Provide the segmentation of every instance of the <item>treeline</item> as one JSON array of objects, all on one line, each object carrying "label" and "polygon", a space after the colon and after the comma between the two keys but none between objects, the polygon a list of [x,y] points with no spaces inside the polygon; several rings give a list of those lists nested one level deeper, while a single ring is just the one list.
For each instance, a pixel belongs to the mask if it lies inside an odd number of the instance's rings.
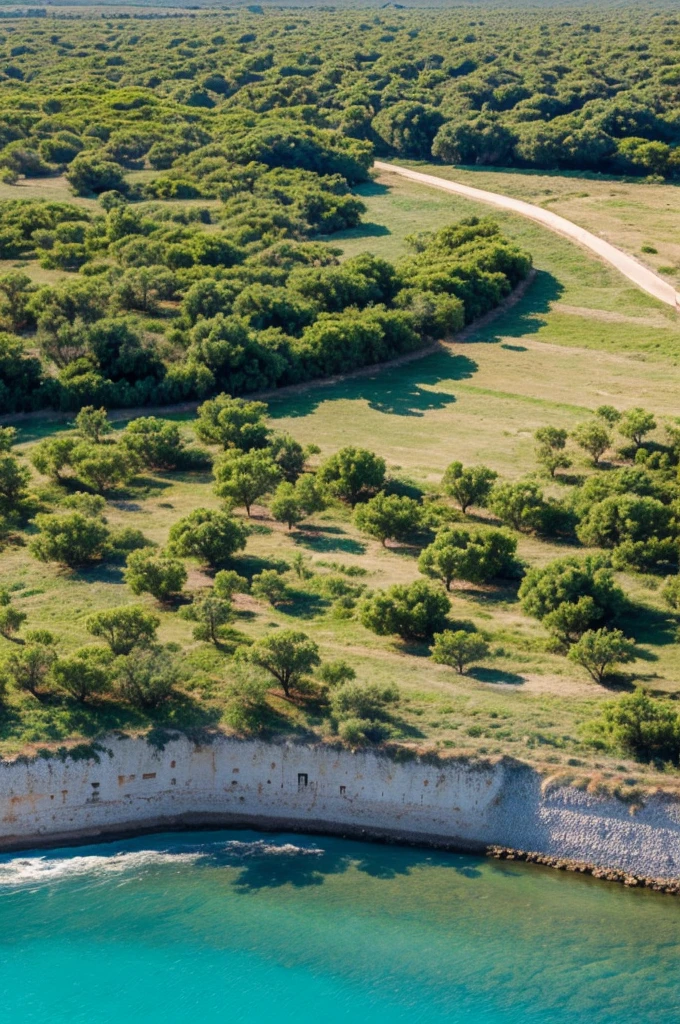
[{"label": "treeline", "polygon": [[[4,204],[3,244],[17,256],[37,256],[44,267],[80,270],[60,284],[37,286],[20,270],[0,277],[0,315],[9,330],[0,335],[0,412],[15,412],[48,406],[72,411],[88,405],[127,407],[200,398],[225,390],[234,394],[291,384],[387,360],[451,333],[494,307],[529,273],[530,258],[502,236],[493,221],[472,219],[429,236],[413,238],[413,254],[396,265],[366,253],[340,264],[332,248],[301,239],[287,198],[298,194],[305,171],[261,175],[276,184],[278,198],[242,200],[249,206],[241,218],[233,217],[228,203],[215,231],[202,230],[211,211],[192,209],[198,220],[192,221],[186,209],[138,208],[116,193],[108,195],[109,213],[93,216],[69,204],[13,201]],[[327,178],[311,175],[321,196]],[[333,177],[328,188],[334,204],[339,198]],[[40,354],[27,352],[28,337]],[[358,201],[348,196],[354,217]]]},{"label": "treeline", "polygon": [[[173,168],[172,180],[184,178],[175,162],[198,146],[224,141],[235,160],[261,160],[267,151],[288,155],[292,165],[305,167],[307,141],[316,133],[330,132],[338,151],[338,164],[375,148],[380,152],[459,163],[607,171],[620,174],[675,176],[678,172],[680,66],[677,17],[670,10],[582,8],[578,10],[390,11],[225,12],[149,25],[115,18],[69,20],[68,26],[33,18],[2,26],[0,76],[5,86],[0,115],[0,143],[9,148],[3,161],[8,174],[68,165],[81,151],[130,166]],[[294,128],[301,138],[292,145],[289,132]]]}]

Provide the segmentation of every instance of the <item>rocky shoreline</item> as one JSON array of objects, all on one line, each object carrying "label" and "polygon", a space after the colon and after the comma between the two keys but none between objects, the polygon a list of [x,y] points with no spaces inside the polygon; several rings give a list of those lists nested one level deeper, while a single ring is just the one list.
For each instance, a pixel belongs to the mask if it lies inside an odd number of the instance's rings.
[{"label": "rocky shoreline", "polygon": [[616,869],[600,867],[591,863],[534,852],[499,846],[489,846],[486,851],[487,856],[495,859],[509,861],[519,861],[549,867],[556,870],[587,875],[597,879],[622,884],[630,888],[644,888],[670,895],[680,895],[680,880],[676,881],[640,875]]}]

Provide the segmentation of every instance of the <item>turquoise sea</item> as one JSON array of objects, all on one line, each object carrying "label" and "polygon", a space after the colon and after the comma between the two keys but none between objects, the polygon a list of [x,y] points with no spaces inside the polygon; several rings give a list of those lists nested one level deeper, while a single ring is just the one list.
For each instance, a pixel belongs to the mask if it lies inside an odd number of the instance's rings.
[{"label": "turquoise sea", "polygon": [[0,1016],[8,1024],[276,1024],[364,1024],[677,1024],[680,1020],[680,900],[531,866],[395,846],[373,845],[322,837],[223,831],[159,835],[71,849],[0,856]]}]

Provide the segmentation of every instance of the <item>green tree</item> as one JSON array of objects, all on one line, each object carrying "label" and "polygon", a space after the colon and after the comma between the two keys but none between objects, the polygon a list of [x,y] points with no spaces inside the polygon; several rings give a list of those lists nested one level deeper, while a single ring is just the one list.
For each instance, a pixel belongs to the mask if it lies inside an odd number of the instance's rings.
[{"label": "green tree", "polygon": [[599,719],[592,723],[592,733],[597,745],[606,745],[644,762],[672,763],[676,765],[680,762],[680,716],[674,706],[666,701],[655,698],[641,687],[633,692],[606,704]]},{"label": "green tree", "polygon": [[595,410],[595,415],[606,423],[611,428],[617,424],[621,418],[622,414],[614,407],[610,405],[602,405]]},{"label": "green tree", "polygon": [[5,664],[5,668],[17,688],[29,692],[35,697],[41,699],[43,695],[43,687],[47,680],[53,664],[57,656],[52,645],[38,642],[28,643],[19,651],[10,655]]},{"label": "green tree", "polygon": [[249,588],[248,579],[239,575],[235,570],[221,570],[214,576],[214,593],[219,597],[226,600],[231,601],[236,593],[247,593]]},{"label": "green tree", "polygon": [[31,319],[31,314],[29,306],[31,295],[35,290],[35,286],[29,276],[22,271],[12,271],[0,277],[0,316],[10,331],[18,333],[28,325]]},{"label": "green tree", "polygon": [[405,639],[424,640],[445,629],[449,606],[449,601],[446,595],[423,580],[418,580],[410,584],[396,584],[383,591],[379,591],[364,601],[360,608],[360,618],[363,625],[379,635],[398,635]]},{"label": "green tree", "polygon": [[583,423],[576,427],[572,434],[575,441],[591,458],[594,465],[598,465],[601,458],[611,445],[612,441],[611,435],[607,427],[595,420]]},{"label": "green tree", "polygon": [[577,535],[583,544],[608,548],[613,548],[627,541],[638,542],[648,541],[654,538],[662,539],[671,535],[675,530],[672,508],[653,497],[643,497],[633,494],[614,494],[592,505],[577,527]]},{"label": "green tree", "polygon": [[333,690],[330,700],[332,710],[335,716],[340,719],[349,717],[371,722],[378,720],[384,717],[389,708],[399,703],[400,696],[398,687],[394,684],[363,684],[352,682],[346,682]]},{"label": "green tree", "polygon": [[86,647],[75,651],[72,655],[57,659],[52,668],[52,676],[56,685],[80,703],[84,704],[92,698],[108,692],[110,685],[110,673],[105,652],[96,647]]},{"label": "green tree", "polygon": [[251,593],[257,598],[267,601],[274,606],[286,602],[290,596],[290,591],[282,575],[276,569],[267,569],[252,577]]},{"label": "green tree", "polygon": [[528,480],[512,483],[505,483],[495,486],[488,501],[488,506],[495,516],[505,524],[523,532],[540,530],[543,520],[545,505],[542,491],[537,483]]},{"label": "green tree", "polygon": [[140,464],[152,469],[161,470],[172,470],[182,466],[187,457],[187,449],[178,425],[151,416],[137,418],[128,424],[121,439],[121,446],[132,452],[135,460]]},{"label": "green tree", "polygon": [[485,658],[489,655],[489,646],[485,640],[480,634],[463,630],[447,630],[434,636],[434,643],[431,656],[434,662],[455,668],[459,674],[463,674],[467,665]]},{"label": "green tree", "polygon": [[70,458],[78,479],[99,493],[114,489],[129,482],[139,470],[139,463],[132,453],[116,445],[103,446],[82,442],[73,449]]},{"label": "green tree", "polygon": [[304,447],[289,434],[276,434],[270,438],[268,446],[270,453],[280,470],[284,480],[294,484],[303,472],[308,458],[319,451],[318,446],[312,444]]},{"label": "green tree", "polygon": [[302,684],[304,680],[320,662],[318,646],[305,633],[291,629],[283,629],[257,640],[250,648],[245,649],[243,657],[253,664],[265,670],[278,681],[287,697]]},{"label": "green tree", "polygon": [[244,452],[266,447],[270,432],[264,420],[267,410],[266,404],[258,401],[250,401],[222,394],[213,399],[205,402],[197,409],[196,433],[201,440],[207,443],[220,445],[225,449],[234,448]]},{"label": "green tree", "polygon": [[105,524],[95,518],[77,511],[67,513],[38,514],[33,521],[39,532],[29,546],[33,555],[41,561],[54,561],[73,568],[102,559],[109,549],[110,532]]},{"label": "green tree", "polygon": [[8,453],[16,442],[17,436],[17,430],[13,427],[0,427],[0,453]]},{"label": "green tree", "polygon": [[299,501],[295,487],[291,482],[283,481],[278,486],[270,503],[270,513],[275,520],[286,524],[290,530],[305,518],[306,514]]},{"label": "green tree", "polygon": [[636,649],[634,641],[627,639],[621,630],[601,628],[596,630],[587,630],[571,648],[568,655],[571,660],[583,666],[597,683],[602,683],[605,677],[615,665],[629,663],[636,658]]},{"label": "green tree", "polygon": [[334,688],[353,681],[356,679],[356,673],[352,666],[342,659],[338,659],[333,661],[324,662],[321,666],[318,672],[318,678],[330,688]]},{"label": "green tree", "polygon": [[172,652],[158,645],[135,646],[129,654],[117,658],[114,669],[114,677],[118,691],[123,698],[136,707],[146,710],[151,710],[159,707],[173,696],[180,673]]},{"label": "green tree", "polygon": [[666,578],[662,592],[662,596],[667,605],[676,612],[680,611],[680,575],[674,575]]},{"label": "green tree", "polygon": [[109,420],[106,409],[102,407],[98,409],[93,406],[84,406],[77,415],[75,420],[77,433],[85,440],[99,444],[104,436],[112,432],[112,425]]},{"label": "green tree", "polygon": [[9,640],[13,639],[27,617],[26,613],[15,607],[11,602],[11,598],[9,592],[4,589],[0,591],[0,635]]},{"label": "green tree", "polygon": [[566,429],[547,426],[535,430],[534,437],[536,444],[536,454],[539,462],[551,477],[555,477],[556,469],[567,468],[571,465],[571,461],[565,452],[568,433]]},{"label": "green tree", "polygon": [[637,450],[641,447],[646,436],[656,429],[656,421],[654,415],[640,407],[634,407],[623,413],[618,423],[618,429],[622,436],[630,440]]},{"label": "green tree", "polygon": [[125,655],[130,653],[133,648],[141,644],[148,644],[155,640],[160,620],[157,616],[140,606],[131,605],[95,613],[87,619],[86,626],[91,635],[104,640],[109,646],[114,655]]},{"label": "green tree", "polygon": [[30,480],[30,472],[28,467],[21,465],[14,455],[0,453],[0,515],[9,516],[21,513],[23,505],[28,497],[28,487]]},{"label": "green tree", "polygon": [[219,647],[224,636],[224,628],[233,618],[233,611],[231,601],[211,594],[207,594],[197,599],[183,611],[183,616],[197,623],[192,634],[195,640],[212,642],[215,646]]},{"label": "green tree", "polygon": [[349,446],[342,449],[323,463],[317,474],[319,482],[334,495],[346,501],[354,508],[359,501],[370,496],[382,488],[384,483],[386,467],[385,460],[366,449]]},{"label": "green tree", "polygon": [[263,731],[269,710],[268,700],[269,682],[247,666],[233,665],[230,672],[231,682],[226,694],[227,702],[224,716],[228,725],[241,734],[255,734]]},{"label": "green tree", "polygon": [[57,483],[61,483],[64,478],[64,470],[72,465],[73,451],[77,444],[76,438],[72,436],[57,436],[43,439],[31,452],[30,457],[32,463],[39,473],[48,476]]},{"label": "green tree", "polygon": [[320,485],[316,474],[310,473],[306,473],[299,477],[295,484],[295,493],[296,499],[300,507],[307,517],[317,512],[323,511],[327,506],[326,498]]},{"label": "green tree", "polygon": [[517,569],[515,555],[517,543],[514,537],[502,530],[477,531],[473,533],[460,529],[442,528],[434,540],[420,555],[418,567],[422,574],[443,581],[448,592],[455,578],[478,584],[489,582],[495,578],[515,574]]},{"label": "green tree", "polygon": [[461,462],[453,462],[446,470],[442,481],[443,491],[455,499],[464,514],[470,506],[485,507],[494,483],[497,478],[497,473],[484,466],[476,466],[464,468]]},{"label": "green tree", "polygon": [[156,554],[146,550],[137,550],[130,553],[127,558],[124,574],[125,581],[135,595],[149,593],[161,603],[168,603],[176,599],[181,592],[187,579],[187,570],[180,560],[161,554]]},{"label": "green tree", "polygon": [[244,548],[246,544],[247,534],[243,525],[227,512],[198,508],[172,526],[169,537],[169,553],[183,557],[195,557],[211,566],[217,566],[228,560],[235,552]]},{"label": "green tree", "polygon": [[519,589],[519,596],[524,612],[542,621],[552,621],[547,618],[564,605],[576,606],[574,622],[578,623],[578,634],[612,622],[621,611],[625,600],[623,592],[616,583],[607,559],[592,555],[582,560],[571,556],[555,560],[544,566],[529,569]]},{"label": "green tree", "polygon": [[354,517],[357,528],[377,539],[385,546],[388,539],[406,541],[422,526],[423,516],[421,505],[413,499],[396,495],[387,495],[383,492],[380,492],[367,502],[356,509]]},{"label": "green tree", "polygon": [[226,452],[216,464],[214,469],[216,480],[215,492],[218,496],[239,506],[244,506],[249,517],[255,501],[273,489],[281,478],[280,470],[266,450],[254,450],[243,452],[234,450]]}]

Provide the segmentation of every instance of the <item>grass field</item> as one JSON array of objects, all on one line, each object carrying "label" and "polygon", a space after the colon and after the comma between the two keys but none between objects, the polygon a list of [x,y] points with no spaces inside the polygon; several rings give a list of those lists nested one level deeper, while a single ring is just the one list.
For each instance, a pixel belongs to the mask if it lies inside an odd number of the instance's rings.
[{"label": "grass field", "polygon": [[584,227],[635,256],[641,261],[671,280],[676,280],[680,274],[680,213],[677,184],[628,180],[597,174],[546,172],[527,170],[484,168],[463,168],[409,161],[398,161],[404,165],[479,188],[519,198],[551,210]]},{"label": "grass field", "polygon": [[[507,479],[535,471],[532,431],[545,424],[571,428],[605,401],[623,408],[641,403],[660,415],[677,414],[680,327],[674,313],[630,286],[622,277],[569,242],[511,214],[495,214],[505,230],[531,251],[539,274],[527,294],[513,310],[469,340],[399,368],[274,399],[270,404],[271,425],[321,447],[321,459],[348,442],[365,445],[386,457],[390,474],[433,490],[452,459],[489,464]],[[327,600],[303,592],[292,574],[288,576],[297,595],[290,605],[276,611],[247,596],[240,598],[236,629],[252,638],[277,625],[296,625],[318,640],[324,657],[348,659],[364,681],[397,681],[404,692],[395,727],[402,742],[438,749],[512,755],[546,767],[652,781],[652,770],[594,753],[581,742],[580,726],[612,692],[596,685],[562,656],[546,653],[544,628],[521,613],[514,591],[460,586],[453,591],[452,618],[472,620],[490,636],[494,657],[463,678],[425,658],[427,651],[373,635],[355,620],[338,618]],[[387,549],[358,533],[345,510],[335,508],[313,519],[311,526],[288,534],[260,507],[245,552],[234,565],[247,575],[303,552],[318,573],[337,572],[328,563],[363,566],[370,588],[418,577],[413,549]],[[2,556],[3,583],[13,588],[17,605],[28,611],[30,628],[47,627],[61,634],[63,650],[88,642],[85,620],[92,610],[132,602],[116,565],[71,574],[34,561],[22,547],[8,547]],[[489,209],[411,183],[385,179],[361,190],[368,208],[364,227],[332,239],[348,255],[367,250],[394,258],[405,251],[405,236]],[[61,700],[49,705],[16,696],[0,725],[0,753],[11,754],[35,745],[92,737],[105,728],[142,728],[150,719],[108,700],[88,712]],[[635,677],[659,692],[680,692],[680,657],[676,641],[677,621],[662,608],[658,579],[638,576],[622,579],[638,610],[624,628],[640,640],[641,657],[618,682],[625,689]],[[136,526],[162,546],[172,523],[198,505],[217,506],[208,474],[142,478],[109,504],[110,524]],[[193,681],[180,702],[154,719],[162,724],[211,725],[220,722],[224,708],[224,686],[230,672],[228,655],[191,639],[191,625],[170,612],[162,612],[161,638],[182,643]],[[272,725],[281,730],[323,730],[323,714],[305,716],[296,705],[272,696]],[[531,563],[543,562],[572,549],[521,537],[520,554]],[[22,425],[20,451],[27,454],[36,439],[64,426],[33,420]],[[192,567],[190,588],[199,589],[210,581],[197,565]],[[1,654],[12,648],[0,638]]]}]

